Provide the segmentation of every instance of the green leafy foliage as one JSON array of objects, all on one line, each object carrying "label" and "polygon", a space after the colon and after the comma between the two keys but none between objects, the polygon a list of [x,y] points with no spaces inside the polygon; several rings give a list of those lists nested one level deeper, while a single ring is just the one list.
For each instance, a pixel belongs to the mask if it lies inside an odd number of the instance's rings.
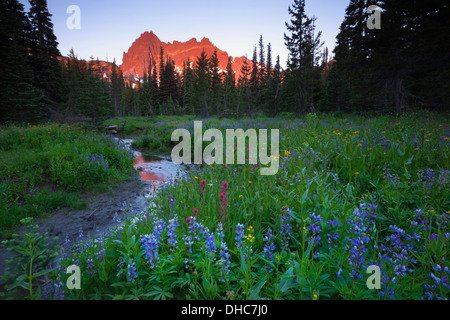
[{"label": "green leafy foliage", "polygon": [[[94,241],[83,240],[66,246],[62,254],[61,265],[63,269],[74,263],[81,268],[82,290],[65,291],[64,299],[235,299],[239,300],[278,299],[333,299],[445,299],[449,296],[447,279],[448,269],[448,139],[445,135],[445,127],[437,116],[417,117],[337,118],[316,114],[297,120],[245,119],[233,122],[215,120],[205,121],[207,128],[244,127],[281,128],[280,170],[276,176],[260,176],[258,166],[211,165],[189,171],[185,178],[178,178],[159,191],[149,208],[125,207],[116,219],[122,223],[108,234]],[[380,289],[369,289],[367,267],[380,266]],[[64,282],[68,276],[56,270],[49,276],[55,283]],[[169,118],[158,126],[161,132],[175,124],[187,125]]]},{"label": "green leafy foliage", "polygon": [[15,234],[11,240],[3,241],[3,243],[9,247],[8,251],[13,252],[14,256],[9,260],[7,260],[8,270],[2,278],[6,283],[6,289],[9,291],[8,298],[15,298],[21,299],[25,297],[24,293],[27,292],[28,296],[27,298],[31,300],[40,298],[41,288],[40,283],[44,280],[44,276],[53,271],[49,266],[52,261],[57,255],[56,237],[51,244],[47,243],[47,234],[40,235],[38,231],[38,226],[32,224],[32,218],[27,218],[20,221],[25,228],[25,234],[22,236]]},{"label": "green leafy foliage", "polygon": [[0,192],[2,196],[0,202],[0,227],[3,236],[8,236],[11,230],[18,226],[18,222],[23,218],[41,216],[63,207],[81,208],[86,205],[78,198],[78,193],[89,191],[96,185],[116,182],[126,179],[133,171],[133,158],[130,152],[106,136],[91,133],[71,126],[53,124],[47,125],[20,127],[11,126],[0,128]]}]

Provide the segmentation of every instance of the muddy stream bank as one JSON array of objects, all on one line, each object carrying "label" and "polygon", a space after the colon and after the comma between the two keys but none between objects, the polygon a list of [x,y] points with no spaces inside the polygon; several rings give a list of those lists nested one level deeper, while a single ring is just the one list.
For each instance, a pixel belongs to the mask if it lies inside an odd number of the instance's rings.
[{"label": "muddy stream bank", "polygon": [[[132,150],[134,155],[134,168],[136,172],[132,175],[130,180],[111,186],[111,191],[95,195],[85,194],[80,197],[87,202],[87,208],[82,210],[63,208],[52,214],[51,216],[34,220],[34,223],[39,225],[40,234],[48,233],[48,240],[58,237],[58,245],[62,245],[68,237],[73,242],[75,242],[81,230],[85,236],[92,238],[98,236],[118,224],[114,220],[115,215],[120,213],[125,205],[144,209],[151,205],[151,198],[160,187],[176,178],[181,178],[189,168],[175,164],[171,161],[170,156],[148,156],[138,151]],[[6,261],[13,256],[0,241],[0,276],[4,274],[7,267]],[[117,140],[129,149],[133,139]],[[21,229],[16,232],[22,234],[25,232]],[[0,284],[4,283],[0,279]]]}]

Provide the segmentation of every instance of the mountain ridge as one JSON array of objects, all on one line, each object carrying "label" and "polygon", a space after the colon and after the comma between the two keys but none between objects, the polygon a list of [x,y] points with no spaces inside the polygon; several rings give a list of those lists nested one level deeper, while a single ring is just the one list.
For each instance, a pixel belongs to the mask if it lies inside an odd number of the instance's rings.
[{"label": "mountain ridge", "polygon": [[[229,56],[227,52],[220,49],[212,43],[209,38],[204,37],[199,41],[194,37],[185,42],[175,40],[172,42],[163,42],[151,31],[146,31],[139,36],[132,44],[127,51],[123,53],[122,65],[120,65],[124,77],[138,79],[143,77],[144,72],[148,72],[149,65],[154,63],[158,69],[159,67],[161,56],[160,52],[162,47],[164,54],[164,60],[168,55],[175,63],[176,69],[180,74],[183,68],[183,64],[189,60],[193,64],[204,49],[209,59],[216,50],[219,62],[219,71],[225,72]],[[232,57],[232,67],[237,80],[241,74],[240,71],[245,59],[251,66],[251,61],[243,56],[241,57]]]}]

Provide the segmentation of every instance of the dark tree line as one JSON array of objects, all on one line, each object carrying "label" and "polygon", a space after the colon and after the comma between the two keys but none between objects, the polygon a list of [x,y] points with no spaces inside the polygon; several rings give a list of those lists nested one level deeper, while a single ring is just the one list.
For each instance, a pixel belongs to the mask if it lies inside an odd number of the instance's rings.
[{"label": "dark tree line", "polygon": [[[254,47],[252,58],[245,60],[238,78],[234,72],[232,58],[228,59],[226,70],[220,70],[217,52],[209,56],[204,52],[193,61],[186,61],[180,70],[162,48],[158,63],[150,54],[146,74],[138,81],[125,79],[117,65],[92,59],[88,62],[78,59],[72,50],[67,58],[62,58],[57,48],[58,44],[45,0],[29,0],[32,9],[25,14],[23,5],[16,0],[5,0],[0,3],[0,121],[37,122],[58,116],[65,120],[80,117],[90,120],[94,125],[111,116],[142,116],[194,114],[202,117],[215,116],[239,117],[260,114],[275,116],[285,112],[303,114],[316,111],[329,112],[398,112],[415,107],[444,110],[449,107],[450,51],[448,37],[450,9],[444,0],[384,0],[380,1],[350,0],[338,36],[333,58],[321,41],[321,32],[316,29],[316,17],[309,17],[305,11],[305,0],[295,0],[288,9],[291,19],[286,24],[285,42],[290,54],[283,69],[279,56],[274,57],[270,42],[266,45],[262,36]],[[381,29],[369,29],[367,7],[377,5],[381,11]]]},{"label": "dark tree line", "polygon": [[2,120],[28,121],[32,119],[38,119],[44,116],[44,110],[47,105],[51,104],[53,99],[58,98],[59,90],[53,86],[60,81],[61,75],[58,62],[55,57],[59,55],[56,39],[53,34],[50,16],[46,8],[46,3],[36,0],[30,0],[31,8],[30,12],[26,14],[22,5],[16,0],[5,0],[0,3],[0,75],[1,82],[0,91],[0,114]]},{"label": "dark tree line", "polygon": [[[442,0],[413,1],[399,0],[368,1],[360,0],[351,0],[337,38],[337,46],[335,50],[336,61],[329,73],[327,98],[324,104],[324,110],[363,111],[394,112],[399,113],[403,110],[413,107],[448,110],[450,89],[450,56],[448,34],[450,28],[449,7],[446,1]],[[368,30],[366,9],[371,5],[377,5],[381,10],[381,29]]]},{"label": "dark tree line", "polygon": [[[88,62],[79,60],[72,51],[67,58],[62,58],[54,31],[46,0],[29,0],[30,6],[29,12],[25,13],[23,5],[16,0],[5,0],[0,3],[0,122],[33,123],[55,119],[67,121],[78,119],[90,120],[94,126],[105,118],[113,116],[115,111],[113,105],[114,97],[111,96],[111,84],[99,75],[105,74],[99,61],[92,60]],[[122,77],[116,74],[118,83]]]}]

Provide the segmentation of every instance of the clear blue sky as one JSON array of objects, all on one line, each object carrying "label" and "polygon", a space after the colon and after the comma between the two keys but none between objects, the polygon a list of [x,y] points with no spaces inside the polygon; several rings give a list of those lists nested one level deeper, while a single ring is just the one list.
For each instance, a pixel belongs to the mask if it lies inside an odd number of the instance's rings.
[{"label": "clear blue sky", "polygon": [[[128,50],[132,43],[145,31],[153,31],[163,42],[186,41],[194,37],[198,40],[206,36],[218,47],[233,56],[252,56],[254,46],[258,43],[261,34],[265,44],[271,43],[273,56],[280,55],[281,63],[284,67],[287,57],[287,50],[284,44],[283,34],[287,31],[284,23],[289,20],[288,7],[294,2],[290,0],[163,0],[48,0],[49,11],[53,16],[54,30],[58,39],[60,52],[66,56],[72,47],[79,57],[85,59],[92,57],[111,61],[115,58],[118,65],[122,63],[123,52]],[[335,40],[349,0],[306,0],[306,9],[308,16],[317,16],[317,29],[322,31],[322,38],[331,53],[335,45]],[[66,9],[71,5],[78,5],[81,10],[81,30],[71,30],[67,28],[66,22],[70,15]],[[29,5],[27,0],[20,0],[28,11]]]}]

